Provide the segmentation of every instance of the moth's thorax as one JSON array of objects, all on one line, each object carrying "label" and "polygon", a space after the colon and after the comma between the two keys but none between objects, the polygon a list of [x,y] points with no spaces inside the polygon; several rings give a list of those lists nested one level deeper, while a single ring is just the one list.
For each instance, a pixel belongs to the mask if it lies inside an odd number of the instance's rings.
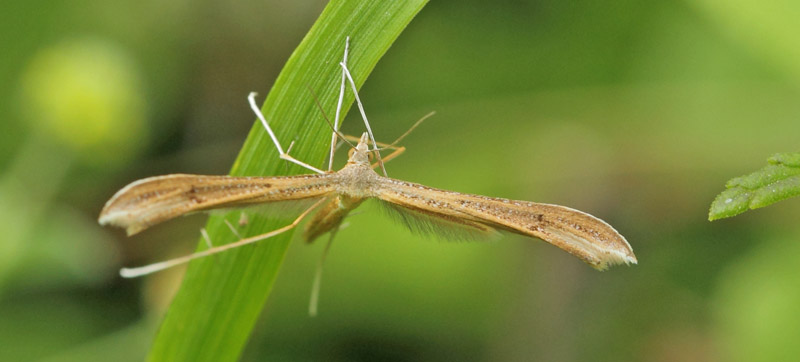
[{"label": "moth's thorax", "polygon": [[348,162],[346,166],[336,173],[336,188],[338,193],[357,198],[365,198],[378,196],[375,191],[380,183],[381,176],[374,171],[369,163],[364,164],[360,163],[352,163]]}]

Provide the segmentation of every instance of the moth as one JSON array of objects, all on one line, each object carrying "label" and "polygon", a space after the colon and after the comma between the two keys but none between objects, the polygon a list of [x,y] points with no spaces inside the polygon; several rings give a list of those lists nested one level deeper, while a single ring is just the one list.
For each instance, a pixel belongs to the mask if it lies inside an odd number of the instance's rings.
[{"label": "moth", "polygon": [[[468,194],[439,189],[388,177],[351,75],[346,65],[347,47],[341,64],[342,82],[331,145],[331,161],[337,139],[342,136],[336,131],[345,87],[345,78],[349,81],[367,129],[352,147],[347,164],[338,171],[323,171],[293,158],[282,147],[255,103],[253,94],[249,95],[250,104],[284,159],[312,170],[314,174],[278,177],[246,177],[176,174],[146,178],[129,184],[116,193],[105,205],[99,217],[99,224],[122,227],[131,235],[176,217],[196,212],[245,207],[261,204],[298,202],[310,205],[294,222],[280,229],[225,245],[218,246],[184,257],[142,267],[122,270],[123,276],[133,277],[153,272],[194,259],[262,240],[293,228],[313,213],[303,230],[303,238],[309,243],[325,233],[335,234],[348,214],[366,200],[377,199],[415,231],[457,230],[449,236],[483,238],[496,236],[500,230],[543,240],[575,256],[595,269],[603,270],[612,265],[638,263],[633,250],[624,237],[606,222],[587,213],[563,206]],[[383,176],[373,169],[381,165]],[[372,164],[372,156],[378,159],[378,163]]]}]

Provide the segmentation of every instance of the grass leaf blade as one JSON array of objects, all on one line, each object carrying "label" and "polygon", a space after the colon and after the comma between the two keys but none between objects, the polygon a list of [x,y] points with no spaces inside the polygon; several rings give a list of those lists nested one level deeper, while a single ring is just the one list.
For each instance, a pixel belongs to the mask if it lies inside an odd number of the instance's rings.
[{"label": "grass leaf blade", "polygon": [[[361,1],[337,1],[329,3],[315,24],[287,62],[266,99],[262,110],[282,143],[296,142],[291,154],[297,158],[318,166],[323,165],[331,132],[321,117],[308,90],[313,88],[321,104],[327,111],[335,108],[341,71],[338,64],[341,59],[346,36],[351,36],[351,49],[348,64],[360,87],[379,60],[411,20],[428,1],[414,0],[398,2],[377,0]],[[233,361],[238,359],[271,289],[291,239],[291,232],[253,245],[237,249],[212,257],[195,260],[189,266],[183,282],[170,307],[160,328],[148,357],[149,361]],[[256,121],[231,171],[232,175],[276,175],[302,173],[300,168],[278,160],[277,153],[266,133]],[[237,240],[223,223],[224,217],[233,222],[238,219],[238,212],[226,215],[210,217],[206,230],[215,244],[229,243]],[[286,225],[289,221],[271,220],[252,216],[244,231],[246,236],[260,234]],[[350,94],[345,100],[344,114],[352,103],[353,98]],[[247,107],[244,93],[241,107]],[[206,248],[201,241],[199,249]]]}]

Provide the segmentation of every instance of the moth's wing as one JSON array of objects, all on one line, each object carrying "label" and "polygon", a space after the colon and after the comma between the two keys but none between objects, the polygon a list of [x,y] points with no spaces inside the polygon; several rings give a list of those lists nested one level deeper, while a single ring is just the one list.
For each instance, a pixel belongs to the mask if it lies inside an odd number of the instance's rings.
[{"label": "moth's wing", "polygon": [[538,238],[556,246],[579,258],[593,267],[600,270],[606,269],[609,265],[633,263],[637,261],[631,247],[622,235],[602,220],[583,212],[562,206],[504,199],[465,194],[437,189],[417,184],[382,177],[382,183],[377,189],[378,197],[385,202],[415,211],[431,218],[501,229],[524,235]]},{"label": "moth's wing", "polygon": [[178,216],[194,212],[253,206],[264,203],[307,202],[311,203],[334,192],[334,187],[330,181],[331,174],[308,175],[281,177],[244,177],[174,174],[147,178],[133,182],[119,191],[106,203],[99,217],[99,224],[104,225],[108,224],[125,228],[129,236],[154,225]]},{"label": "moth's wing", "polygon": [[399,204],[384,200],[380,200],[380,204],[383,210],[392,218],[402,223],[410,230],[414,233],[425,235],[430,234],[435,235],[446,240],[463,241],[476,240],[494,240],[500,238],[500,233],[495,229],[485,224],[468,220],[461,218],[455,218],[447,215],[434,213],[414,206],[409,204]]},{"label": "moth's wing", "polygon": [[201,212],[206,212],[213,215],[222,214],[237,210],[245,214],[244,218],[247,220],[247,216],[255,214],[271,218],[283,220],[289,220],[293,219],[304,211],[315,204],[322,197],[313,197],[309,198],[281,201],[270,201],[262,203],[242,205],[234,205],[225,207],[206,210],[201,210]]}]

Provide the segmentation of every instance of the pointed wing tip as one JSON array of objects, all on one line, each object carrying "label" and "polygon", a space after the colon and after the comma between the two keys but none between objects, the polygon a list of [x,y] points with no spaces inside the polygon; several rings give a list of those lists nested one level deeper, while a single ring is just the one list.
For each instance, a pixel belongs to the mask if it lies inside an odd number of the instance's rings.
[{"label": "pointed wing tip", "polygon": [[629,242],[618,232],[609,226],[618,238],[617,243],[614,243],[601,259],[602,270],[604,270],[611,266],[620,265],[625,265],[638,264],[638,260],[635,255]]},{"label": "pointed wing tip", "polygon": [[109,226],[107,225],[118,227],[125,229],[127,236],[131,236],[138,233],[147,227],[136,223],[132,223],[125,221],[126,217],[120,213],[106,212],[106,210],[103,210],[98,218],[98,223],[102,226]]},{"label": "pointed wing tip", "polygon": [[611,251],[596,264],[591,264],[591,266],[599,271],[606,271],[609,267],[617,265],[637,265],[638,261],[636,257],[632,252],[624,253],[616,251]]},{"label": "pointed wing tip", "polygon": [[113,221],[113,217],[111,217],[104,209],[103,212],[99,215],[98,219],[98,223],[102,226],[108,225],[112,223]]}]

